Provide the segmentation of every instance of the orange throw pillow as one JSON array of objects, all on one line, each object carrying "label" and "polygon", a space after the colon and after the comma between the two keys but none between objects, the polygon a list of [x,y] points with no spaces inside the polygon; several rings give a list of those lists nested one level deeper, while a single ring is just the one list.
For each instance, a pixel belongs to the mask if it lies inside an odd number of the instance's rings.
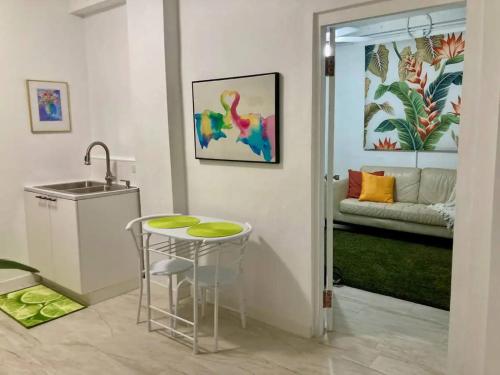
[{"label": "orange throw pillow", "polygon": [[361,201],[368,201],[384,203],[394,203],[394,193],[395,177],[391,176],[376,176],[368,173],[362,172],[362,188],[361,193],[359,199]]},{"label": "orange throw pillow", "polygon": [[[349,184],[347,198],[354,198],[358,199],[361,193],[362,187],[362,175],[360,171],[356,171],[349,169],[348,174],[349,172]],[[371,174],[379,176],[384,176],[384,171],[378,171],[374,172],[371,172]]]}]

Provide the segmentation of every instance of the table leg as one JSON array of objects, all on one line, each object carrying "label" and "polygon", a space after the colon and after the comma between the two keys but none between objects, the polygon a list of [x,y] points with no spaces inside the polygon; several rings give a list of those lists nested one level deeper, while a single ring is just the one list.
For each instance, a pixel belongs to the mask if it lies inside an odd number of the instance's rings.
[{"label": "table leg", "polygon": [[216,263],[215,273],[214,280],[214,351],[217,352],[218,350],[218,339],[219,307],[219,270],[220,256],[220,252],[217,252]]},{"label": "table leg", "polygon": [[151,321],[151,293],[150,270],[150,253],[149,251],[151,234],[148,233],[146,237],[145,244],[145,273],[146,283],[147,305],[148,327],[149,332],[152,330]]},{"label": "table leg", "polygon": [[193,353],[196,354],[198,353],[198,254],[199,246],[200,245],[196,244],[194,249],[193,260]]}]

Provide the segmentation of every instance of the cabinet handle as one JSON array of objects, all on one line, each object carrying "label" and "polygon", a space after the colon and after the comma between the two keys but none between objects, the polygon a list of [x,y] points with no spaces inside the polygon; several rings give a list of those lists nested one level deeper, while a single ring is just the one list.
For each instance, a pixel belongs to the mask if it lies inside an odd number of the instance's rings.
[{"label": "cabinet handle", "polygon": [[51,198],[43,196],[37,195],[38,196],[34,196],[39,199],[46,200],[54,202],[58,200],[55,198]]}]

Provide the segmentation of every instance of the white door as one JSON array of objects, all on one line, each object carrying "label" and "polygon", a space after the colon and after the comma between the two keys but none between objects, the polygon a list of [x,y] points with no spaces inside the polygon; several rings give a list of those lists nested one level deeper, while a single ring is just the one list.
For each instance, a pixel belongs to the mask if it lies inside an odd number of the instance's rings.
[{"label": "white door", "polygon": [[323,72],[324,114],[324,151],[325,177],[324,181],[325,187],[325,208],[324,212],[325,234],[325,266],[326,270],[325,275],[325,288],[323,302],[323,306],[325,314],[325,326],[327,330],[333,330],[333,310],[332,306],[333,302],[333,205],[334,173],[333,175],[334,155],[333,151],[334,145],[334,90],[335,80],[334,71],[335,67],[334,28],[330,27],[324,31],[324,43],[323,52],[325,59]]},{"label": "white door", "polygon": [[26,192],[24,194],[27,235],[27,239],[29,252],[29,264],[39,270],[42,277],[49,279],[53,279],[52,247],[49,210],[48,205],[49,201],[44,196],[36,193]]}]

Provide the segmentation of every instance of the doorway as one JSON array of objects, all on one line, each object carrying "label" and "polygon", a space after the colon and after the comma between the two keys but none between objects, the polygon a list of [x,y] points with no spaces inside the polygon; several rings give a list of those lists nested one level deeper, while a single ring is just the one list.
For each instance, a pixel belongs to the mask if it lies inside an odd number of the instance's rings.
[{"label": "doorway", "polygon": [[[416,357],[424,353],[429,360],[432,348],[437,355],[432,363],[421,361],[411,365],[438,372],[445,367],[449,300],[451,272],[452,222],[459,128],[465,19],[464,7],[454,7],[423,9],[363,20],[328,24],[323,26],[321,44],[324,100],[322,110],[324,117],[323,159],[324,203],[325,294],[324,325],[326,331],[336,331],[357,340],[361,336],[368,336],[380,345],[377,339],[383,337],[384,343],[391,351],[389,335],[399,335],[399,345],[408,346]],[[382,172],[393,181],[393,195],[384,213],[374,203],[389,202],[366,199],[344,196],[351,193],[350,171],[367,173]],[[442,269],[425,269],[427,257],[435,258],[449,274],[441,280],[446,290],[437,297],[435,290],[425,294],[425,287],[434,288],[433,284],[410,288],[412,281],[418,281],[417,271],[427,276],[433,272],[439,274]],[[344,252],[342,262],[335,263],[336,248]],[[345,283],[354,288],[332,289],[335,283]],[[328,306],[328,293],[333,290],[333,309]],[[391,361],[407,362],[410,358],[392,356]],[[389,269],[383,269],[383,257],[388,258]],[[454,52],[439,52],[453,44]],[[384,277],[396,279],[383,286]],[[445,186],[433,184],[436,180],[444,181]],[[419,341],[419,347],[413,347],[410,341]],[[409,254],[417,258],[413,266]],[[377,267],[383,275],[373,275]],[[410,244],[412,249],[398,249]],[[436,92],[436,86],[441,86],[441,92]],[[399,271],[401,278],[393,277]],[[408,277],[408,271],[417,276]],[[429,336],[421,335],[428,330]]]}]

